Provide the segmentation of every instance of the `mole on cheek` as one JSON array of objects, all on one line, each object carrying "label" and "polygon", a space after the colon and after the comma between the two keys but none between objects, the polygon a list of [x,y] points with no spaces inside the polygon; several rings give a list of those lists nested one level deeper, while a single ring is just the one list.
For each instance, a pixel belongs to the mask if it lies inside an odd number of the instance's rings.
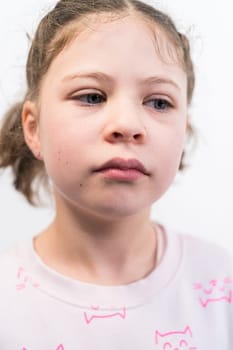
[{"label": "mole on cheek", "polygon": [[58,161],[62,160],[61,159],[61,151],[58,151],[57,156]]}]

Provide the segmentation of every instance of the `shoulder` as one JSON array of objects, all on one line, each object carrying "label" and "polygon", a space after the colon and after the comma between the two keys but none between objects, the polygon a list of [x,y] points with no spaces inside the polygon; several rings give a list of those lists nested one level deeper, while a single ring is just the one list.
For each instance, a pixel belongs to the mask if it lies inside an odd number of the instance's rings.
[{"label": "shoulder", "polygon": [[210,241],[201,238],[196,236],[187,234],[181,234],[183,233],[179,234],[178,233],[179,238],[181,241],[185,252],[192,256],[193,259],[198,260],[205,260],[205,262],[208,258],[213,259],[219,260],[219,258],[222,262],[231,263],[233,260],[233,252],[227,249],[222,246]]},{"label": "shoulder", "polygon": [[231,277],[233,281],[233,252],[217,244],[203,239],[195,236],[178,233],[177,236],[180,243],[182,255],[182,261],[184,269],[191,271],[195,274],[198,273],[198,275],[206,275],[213,279],[220,278],[226,278]]}]

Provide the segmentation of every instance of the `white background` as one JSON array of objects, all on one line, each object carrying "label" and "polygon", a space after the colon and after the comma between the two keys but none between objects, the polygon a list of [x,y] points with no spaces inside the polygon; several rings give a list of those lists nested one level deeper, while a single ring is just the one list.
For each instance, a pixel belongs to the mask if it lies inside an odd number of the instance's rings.
[{"label": "white background", "polygon": [[[183,175],[177,178],[175,183],[163,198],[153,206],[152,216],[171,227],[218,243],[233,250],[233,217],[232,208],[233,186],[233,161],[232,157],[233,145],[233,112],[232,108],[233,96],[232,80],[233,76],[233,33],[232,14],[233,6],[231,0],[214,0],[210,1],[196,0],[163,0],[159,1],[149,1],[173,16],[179,30],[188,33],[191,43],[197,78],[196,90],[191,111],[193,121],[198,131],[199,137],[199,143],[193,156],[190,169]],[[25,89],[25,81],[24,72],[26,56],[29,46],[25,33],[33,34],[39,20],[56,1],[47,0],[14,0],[14,5],[11,1],[2,3],[0,15],[0,40],[1,44],[0,67],[0,119],[7,107],[22,97]],[[29,206],[23,198],[11,187],[11,174],[7,171],[0,175],[0,251],[16,241],[36,234],[47,225],[53,216],[53,208],[35,209]]]}]

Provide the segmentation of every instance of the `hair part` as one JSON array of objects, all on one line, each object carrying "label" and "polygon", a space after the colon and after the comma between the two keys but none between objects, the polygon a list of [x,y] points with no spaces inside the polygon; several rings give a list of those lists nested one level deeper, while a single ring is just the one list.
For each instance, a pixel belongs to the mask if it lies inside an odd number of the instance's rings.
[{"label": "hair part", "polygon": [[[25,141],[23,131],[21,118],[23,105],[26,100],[36,101],[39,97],[41,84],[52,62],[55,58],[81,31],[86,29],[89,25],[90,16],[95,15],[99,24],[101,20],[106,22],[116,20],[133,14],[144,21],[152,28],[155,39],[156,48],[161,57],[164,58],[164,51],[161,49],[156,31],[158,29],[167,36],[169,44],[167,48],[168,53],[172,59],[177,61],[183,68],[187,75],[187,100],[189,105],[192,99],[195,83],[195,76],[190,51],[189,41],[185,35],[180,33],[169,16],[147,4],[137,0],[60,0],[56,5],[47,15],[43,17],[37,29],[29,52],[26,67],[27,90],[23,101],[14,105],[5,115],[0,130],[0,168],[11,167],[13,172],[13,182],[15,189],[23,194],[31,205],[35,205],[40,202],[38,190],[35,186],[35,182],[42,183],[48,190],[48,179],[43,162],[35,158]],[[189,141],[194,134],[194,130],[189,119],[188,121],[187,132]],[[184,149],[181,160],[179,170],[183,170],[185,166],[186,151]],[[98,16],[102,14],[105,16]]]}]

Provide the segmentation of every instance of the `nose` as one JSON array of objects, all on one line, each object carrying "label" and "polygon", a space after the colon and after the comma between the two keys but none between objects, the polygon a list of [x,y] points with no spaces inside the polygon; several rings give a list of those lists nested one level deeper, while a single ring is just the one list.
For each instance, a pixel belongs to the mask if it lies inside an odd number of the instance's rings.
[{"label": "nose", "polygon": [[124,143],[144,144],[147,135],[147,131],[143,118],[142,111],[139,106],[135,106],[132,102],[130,103],[123,103],[113,106],[106,111],[107,115],[106,119],[107,119],[104,130],[103,134],[105,140],[111,143],[119,143],[126,142]]}]

